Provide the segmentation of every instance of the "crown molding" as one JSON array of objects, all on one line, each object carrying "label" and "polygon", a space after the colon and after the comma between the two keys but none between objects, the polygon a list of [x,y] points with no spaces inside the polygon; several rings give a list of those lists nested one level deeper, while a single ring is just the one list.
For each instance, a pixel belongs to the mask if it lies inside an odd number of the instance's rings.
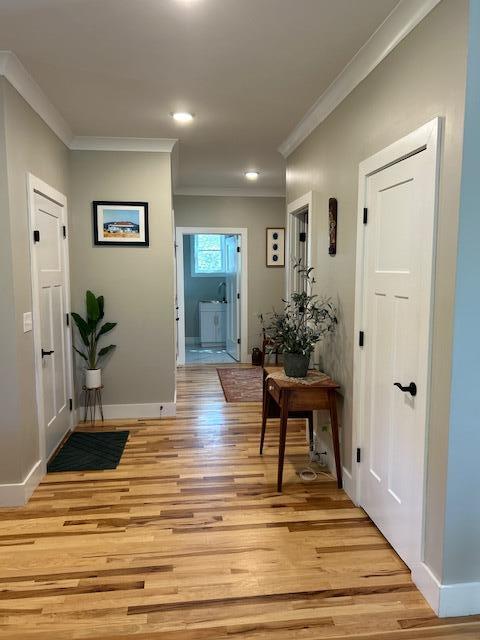
[{"label": "crown molding", "polygon": [[166,152],[171,153],[177,142],[177,139],[161,138],[146,138],[124,137],[103,137],[75,136],[71,141],[69,145],[71,150],[93,151],[121,151],[144,152]]},{"label": "crown molding", "polygon": [[281,189],[273,189],[261,188],[257,189],[249,188],[227,188],[205,187],[180,187],[174,190],[174,196],[208,196],[231,197],[278,197],[285,198],[285,191]]},{"label": "crown molding", "polygon": [[13,52],[9,51],[0,51],[0,75],[5,77],[31,107],[49,127],[62,141],[68,147],[73,137],[71,129],[63,117],[49,100],[40,87],[28,72]]},{"label": "crown molding", "polygon": [[387,56],[435,7],[442,0],[401,0],[398,4],[336,78],[304,116],[278,149],[285,159],[311,134],[316,127],[328,117],[337,107]]}]

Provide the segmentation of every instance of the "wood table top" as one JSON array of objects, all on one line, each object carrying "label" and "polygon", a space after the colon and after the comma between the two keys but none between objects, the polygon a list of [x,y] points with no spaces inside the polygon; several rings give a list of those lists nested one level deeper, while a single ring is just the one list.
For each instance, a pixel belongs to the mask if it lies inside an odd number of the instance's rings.
[{"label": "wood table top", "polygon": [[[307,378],[296,379],[284,377],[278,374],[284,373],[283,366],[264,366],[264,371],[275,383],[280,389],[320,389],[337,389],[341,386],[325,374],[315,369],[310,369],[307,374]],[[309,376],[319,377],[318,381],[307,382]]]}]

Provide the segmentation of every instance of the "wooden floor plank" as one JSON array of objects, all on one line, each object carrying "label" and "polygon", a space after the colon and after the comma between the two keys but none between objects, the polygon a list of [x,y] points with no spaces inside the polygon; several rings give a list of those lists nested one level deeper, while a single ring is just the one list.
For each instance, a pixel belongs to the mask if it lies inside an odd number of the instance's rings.
[{"label": "wooden floor plank", "polygon": [[367,640],[480,640],[480,617],[438,620],[411,581],[409,571],[361,509],[356,508],[328,474],[320,473],[317,482],[301,483],[297,472],[308,463],[304,423],[296,420],[289,425],[283,494],[275,492],[278,434],[276,422],[268,424],[264,456],[259,457],[260,404],[226,404],[214,366],[190,366],[179,369],[176,418],[160,420],[111,421],[96,429],[127,429],[131,432],[119,467],[110,471],[48,474],[24,508],[0,510],[0,636],[13,640],[112,639],[133,636],[138,640],[227,640],[233,636],[246,640],[317,640],[323,638]]}]

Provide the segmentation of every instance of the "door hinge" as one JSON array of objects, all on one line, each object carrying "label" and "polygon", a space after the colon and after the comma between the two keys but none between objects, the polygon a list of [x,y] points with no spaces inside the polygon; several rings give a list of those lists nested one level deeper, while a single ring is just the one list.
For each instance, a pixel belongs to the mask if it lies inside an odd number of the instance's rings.
[{"label": "door hinge", "polygon": [[237,246],[237,253],[240,253],[241,249],[240,246]]},{"label": "door hinge", "polygon": [[66,313],[66,325],[69,326],[70,326],[70,324],[69,313]]},{"label": "door hinge", "polygon": [[363,224],[367,224],[368,220],[368,208],[365,207],[363,210]]},{"label": "door hinge", "polygon": [[40,242],[40,231],[38,230],[34,230],[33,233],[33,239],[34,243]]},{"label": "door hinge", "polygon": [[364,346],[364,331],[360,331],[359,334],[359,346],[362,347]]},{"label": "door hinge", "polygon": [[237,340],[237,344],[240,344],[241,343],[241,339],[239,337]]},{"label": "door hinge", "polygon": [[357,463],[360,463],[361,461],[361,449],[359,448],[357,448],[356,455],[356,459]]},{"label": "door hinge", "polygon": [[241,299],[240,298],[240,293],[237,293],[237,300]]},{"label": "door hinge", "polygon": [[66,238],[67,237],[66,230],[66,226],[64,225],[62,226],[63,238]]},{"label": "door hinge", "polygon": [[73,409],[73,399],[71,398],[69,398],[69,410],[72,411]]},{"label": "door hinge", "polygon": [[303,243],[304,242],[306,242],[307,235],[306,232],[300,232],[299,237],[299,241]]}]

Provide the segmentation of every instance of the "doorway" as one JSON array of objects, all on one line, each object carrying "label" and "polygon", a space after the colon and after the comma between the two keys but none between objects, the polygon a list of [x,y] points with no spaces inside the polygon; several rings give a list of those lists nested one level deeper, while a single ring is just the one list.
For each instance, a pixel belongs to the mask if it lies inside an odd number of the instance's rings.
[{"label": "doorway", "polygon": [[424,481],[424,472],[429,398],[431,322],[438,158],[439,120],[436,119],[361,164],[360,168],[357,261],[356,340],[359,346],[355,355],[354,376],[354,432],[358,447],[357,500],[408,566],[413,569],[422,561]]},{"label": "doorway", "polygon": [[66,434],[73,426],[72,418],[73,378],[71,351],[69,271],[68,250],[68,228],[66,198],[48,185],[29,174],[28,179],[31,253],[32,305],[36,378],[37,410],[40,433],[40,447],[41,459],[45,462],[49,459]]},{"label": "doorway", "polygon": [[247,334],[246,315],[247,296],[246,245],[247,240],[246,229],[216,228],[199,228],[177,228],[176,236],[177,302],[177,364],[211,364],[245,362],[248,357],[246,339]]},{"label": "doorway", "polygon": [[289,299],[291,294],[302,290],[306,285],[305,281],[298,272],[298,269],[293,268],[294,263],[301,259],[303,265],[307,267],[311,266],[311,246],[312,228],[313,200],[314,196],[313,192],[309,192],[288,205],[287,210],[286,253],[287,262],[286,265],[286,298]]}]

